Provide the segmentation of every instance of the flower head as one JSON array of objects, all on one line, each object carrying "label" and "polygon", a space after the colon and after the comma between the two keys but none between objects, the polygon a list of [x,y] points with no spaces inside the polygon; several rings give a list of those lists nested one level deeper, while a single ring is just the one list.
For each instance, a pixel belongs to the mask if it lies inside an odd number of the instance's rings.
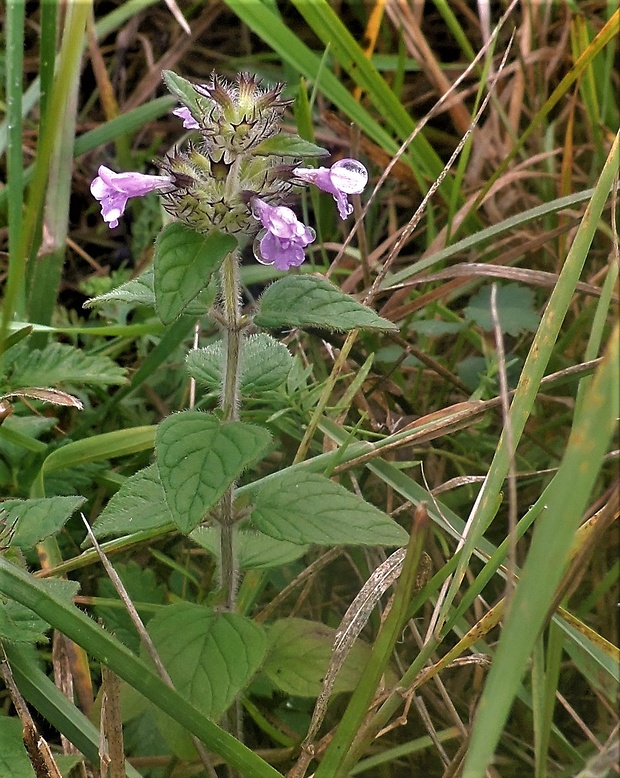
[{"label": "flower head", "polygon": [[347,194],[358,194],[362,192],[368,182],[368,174],[366,168],[358,160],[347,158],[337,162],[329,168],[322,167],[318,168],[303,168],[297,167],[292,171],[295,176],[305,182],[314,184],[320,189],[333,195],[337,205],[340,217],[344,219],[350,215],[353,209],[347,198]]},{"label": "flower head", "polygon": [[284,270],[301,265],[305,258],[303,249],[315,239],[315,231],[298,220],[294,212],[286,206],[273,206],[255,196],[251,201],[252,212],[255,218],[260,221],[265,229],[258,235],[255,241],[255,255],[258,261],[264,264],[273,264],[278,270]]},{"label": "flower head", "polygon": [[135,172],[117,173],[103,165],[98,168],[98,175],[92,182],[90,188],[93,195],[101,204],[102,215],[105,222],[109,223],[110,228],[118,227],[118,219],[124,212],[128,199],[132,197],[143,196],[155,190],[167,189],[175,185],[172,176],[164,176],[146,175]]},{"label": "flower head", "polygon": [[282,114],[291,101],[282,98],[283,84],[276,84],[273,88],[261,89],[261,80],[251,73],[238,73],[235,82],[230,82],[214,73],[208,83],[191,85],[196,95],[195,110],[190,112],[203,137],[203,141],[211,154],[218,154],[227,163],[278,132]]}]

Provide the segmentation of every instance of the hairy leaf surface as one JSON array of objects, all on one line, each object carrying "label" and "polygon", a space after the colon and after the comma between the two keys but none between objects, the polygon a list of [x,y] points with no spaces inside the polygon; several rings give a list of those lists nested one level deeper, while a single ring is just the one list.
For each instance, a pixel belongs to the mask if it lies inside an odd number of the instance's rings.
[{"label": "hairy leaf surface", "polygon": [[319,474],[295,471],[269,481],[258,491],[251,520],[256,527],[266,534],[280,540],[286,540],[296,543],[311,543],[323,545],[374,545],[401,546],[407,543],[408,533],[386,514],[338,484]]},{"label": "hairy leaf surface", "polygon": [[156,442],[157,464],[167,503],[174,521],[182,532],[188,533],[204,519],[207,511],[216,504],[226,490],[241,474],[247,467],[260,459],[266,450],[271,440],[269,432],[263,428],[240,422],[222,422],[216,416],[196,411],[186,411],[169,416],[158,426]]},{"label": "hairy leaf surface", "polygon": [[212,275],[217,271],[225,257],[233,250],[237,243],[234,237],[217,232],[213,232],[208,235],[201,234],[179,223],[173,223],[166,226],[159,235],[156,243],[154,264],[155,279],[154,284],[157,312],[163,324],[170,324],[184,312],[191,301],[207,286]]},{"label": "hairy leaf surface", "polygon": [[348,331],[356,328],[378,330],[394,330],[398,328],[393,323],[379,316],[370,308],[363,305],[341,291],[326,279],[308,275],[289,275],[273,283],[261,296],[259,312],[255,318],[255,323],[264,328],[315,327],[338,331]]}]

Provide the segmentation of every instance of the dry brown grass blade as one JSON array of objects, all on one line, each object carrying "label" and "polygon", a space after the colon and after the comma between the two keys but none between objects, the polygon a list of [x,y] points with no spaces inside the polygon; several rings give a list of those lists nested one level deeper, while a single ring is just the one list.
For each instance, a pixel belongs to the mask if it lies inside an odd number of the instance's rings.
[{"label": "dry brown grass blade", "polygon": [[99,750],[101,778],[125,778],[125,767],[120,692],[120,679],[110,669],[103,665],[102,672],[101,694],[102,694]]},{"label": "dry brown grass blade", "polygon": [[[553,288],[557,282],[558,274],[526,268],[507,267],[502,265],[479,263],[462,263],[438,272],[415,278],[402,285],[407,287],[453,278],[463,278],[467,280],[480,277],[502,278],[508,280],[536,286]],[[577,282],[576,290],[598,298],[601,294],[600,287],[584,282]],[[615,296],[613,300],[617,301],[619,297]]]},{"label": "dry brown grass blade", "polygon": [[[384,168],[389,164],[391,156],[364,135],[360,135],[359,145],[362,152],[366,155],[380,168]],[[350,131],[350,124],[341,119],[338,115],[330,111],[322,111],[321,118],[328,127],[341,138],[349,136]],[[410,166],[403,162],[397,161],[391,169],[390,174],[395,178],[408,186],[417,190],[418,186],[414,175]]]},{"label": "dry brown grass blade", "polygon": [[181,36],[175,42],[158,61],[153,64],[138,84],[132,94],[123,105],[123,110],[128,111],[141,105],[149,99],[153,93],[161,84],[161,74],[163,70],[174,69],[177,63],[200,38],[207,29],[215,23],[217,18],[224,10],[222,5],[218,2],[213,2],[205,5],[202,12],[192,23],[193,29],[189,37]]},{"label": "dry brown grass blade", "polygon": [[607,503],[581,526],[576,536],[570,565],[558,587],[558,591],[550,609],[550,613],[554,612],[563,600],[569,598],[578,586],[585,572],[589,560],[604,534],[608,529],[620,516],[620,480],[616,480],[608,491],[610,497]]},{"label": "dry brown grass blade", "polygon": [[[67,637],[55,630],[53,634],[52,651],[52,659],[55,685],[59,688],[68,700],[74,701],[74,679],[71,670],[71,666],[67,652],[69,641]],[[73,754],[78,753],[77,748],[61,732],[61,743],[64,754]]]},{"label": "dry brown grass blade", "polygon": [[53,758],[51,750],[46,740],[40,735],[29,711],[27,705],[15,683],[9,663],[3,650],[3,659],[0,663],[0,672],[10,695],[11,699],[20,719],[23,729],[23,741],[34,771],[36,778],[63,778]]},{"label": "dry brown grass blade", "polygon": [[389,452],[397,450],[405,446],[417,445],[469,426],[481,417],[496,402],[490,401],[469,401],[456,404],[427,415],[413,422],[385,441],[374,445],[365,453],[356,458],[337,467],[333,471],[334,475],[367,462],[379,456],[384,456]]},{"label": "dry brown grass blade", "polygon": [[[385,11],[386,0],[375,0],[375,4],[369,14],[364,37],[364,53],[367,58],[370,58],[375,48],[380,29],[381,23]],[[352,94],[357,101],[362,97],[362,87],[356,86]]]},{"label": "dry brown grass blade", "polygon": [[[98,542],[85,516],[81,514],[89,539],[96,551],[115,589],[124,605],[131,620],[139,635],[141,643],[147,651],[159,675],[170,687],[175,688],[172,680],[163,664],[147,630],[121,580],[106,556]],[[218,778],[204,745],[193,734],[191,739],[208,774],[213,778]]]},{"label": "dry brown grass blade", "polygon": [[178,6],[175,0],[165,0],[166,4],[170,10],[173,16],[177,22],[181,27],[187,35],[191,35],[191,30],[182,12]]},{"label": "dry brown grass blade", "polygon": [[336,632],[329,665],[316,701],[310,725],[301,747],[302,752],[310,752],[323,721],[336,679],[351,649],[367,622],[373,610],[385,592],[399,578],[406,552],[406,547],[396,551],[372,573],[345,613]]},{"label": "dry brown grass blade", "polygon": [[110,120],[120,115],[120,110],[116,98],[114,88],[109,77],[104,59],[96,37],[95,28],[94,12],[92,10],[87,22],[88,47],[93,71],[99,94],[99,99],[107,120]]},{"label": "dry brown grass blade", "polygon": [[405,0],[389,0],[386,7],[387,13],[397,30],[401,31],[403,36],[406,47],[411,57],[415,58],[430,82],[437,90],[439,96],[444,96],[452,90],[450,105],[448,111],[460,136],[466,133],[471,123],[471,117],[460,95],[452,89],[452,85],[442,70],[439,63],[426,39],[410,6]]}]

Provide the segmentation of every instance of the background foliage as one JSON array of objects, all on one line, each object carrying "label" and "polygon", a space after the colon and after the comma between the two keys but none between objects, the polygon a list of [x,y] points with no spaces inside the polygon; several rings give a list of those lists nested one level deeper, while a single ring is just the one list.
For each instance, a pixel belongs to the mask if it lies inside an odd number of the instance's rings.
[{"label": "background foliage", "polygon": [[[0,477],[1,491],[0,624],[6,686],[0,720],[0,774],[34,775],[19,734],[31,711],[63,775],[84,768],[71,743],[96,770],[102,720],[115,773],[133,776],[245,775],[386,776],[585,776],[613,774],[617,760],[618,447],[613,438],[618,406],[618,75],[613,66],[620,15],[613,2],[554,2],[486,4],[249,0],[166,3],[142,0],[36,4],[11,0],[4,6],[0,216],[2,269]],[[216,294],[209,287],[194,301],[156,295],[150,270],[163,215],[155,197],[134,200],[116,231],[104,225],[88,187],[100,164],[149,173],[180,136],[161,70],[206,82],[213,68],[230,77],[243,69],[288,86],[287,128],[341,156],[359,156],[370,170],[372,181],[344,226],[335,219],[331,197],[314,193],[299,205],[319,235],[299,276],[284,276],[243,256],[244,305],[266,329],[248,345],[241,422],[223,431],[188,407],[197,381],[199,411],[217,409],[220,344],[216,322],[202,315]],[[240,585],[235,613],[219,614],[217,527],[202,527],[191,502],[170,498],[180,459],[195,456],[188,429],[218,452],[233,444],[246,453],[212,485],[213,461],[198,461],[203,499],[214,503],[236,478],[239,508],[254,512],[239,534]],[[146,626],[176,688],[164,684],[84,529],[83,512]],[[322,725],[311,721],[331,657],[342,664]],[[102,704],[102,666],[111,668],[123,681]],[[445,177],[441,173],[463,137],[466,143]],[[492,97],[470,135],[475,113],[489,91]],[[340,624],[360,638],[344,646]]]}]

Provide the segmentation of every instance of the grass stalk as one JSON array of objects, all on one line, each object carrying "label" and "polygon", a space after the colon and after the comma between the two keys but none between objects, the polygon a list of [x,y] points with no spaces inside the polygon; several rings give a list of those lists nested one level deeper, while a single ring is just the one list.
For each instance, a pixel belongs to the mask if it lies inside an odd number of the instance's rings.
[{"label": "grass stalk", "polygon": [[25,308],[24,283],[26,263],[21,241],[24,185],[23,179],[22,132],[22,85],[24,38],[25,4],[23,0],[16,0],[6,6],[6,86],[8,125],[7,178],[9,198],[8,206],[9,226],[8,240],[9,246],[9,268],[3,303],[2,322],[0,333],[0,356],[4,347],[8,324],[12,320],[14,311],[23,316]]},{"label": "grass stalk", "polygon": [[412,593],[415,588],[417,571],[422,554],[428,526],[428,515],[425,504],[421,504],[415,511],[414,522],[401,574],[398,580],[391,608],[381,628],[374,644],[371,656],[331,742],[315,774],[315,778],[342,778],[345,774],[345,761],[351,745],[356,737],[372,703],[381,679],[405,622]]}]

